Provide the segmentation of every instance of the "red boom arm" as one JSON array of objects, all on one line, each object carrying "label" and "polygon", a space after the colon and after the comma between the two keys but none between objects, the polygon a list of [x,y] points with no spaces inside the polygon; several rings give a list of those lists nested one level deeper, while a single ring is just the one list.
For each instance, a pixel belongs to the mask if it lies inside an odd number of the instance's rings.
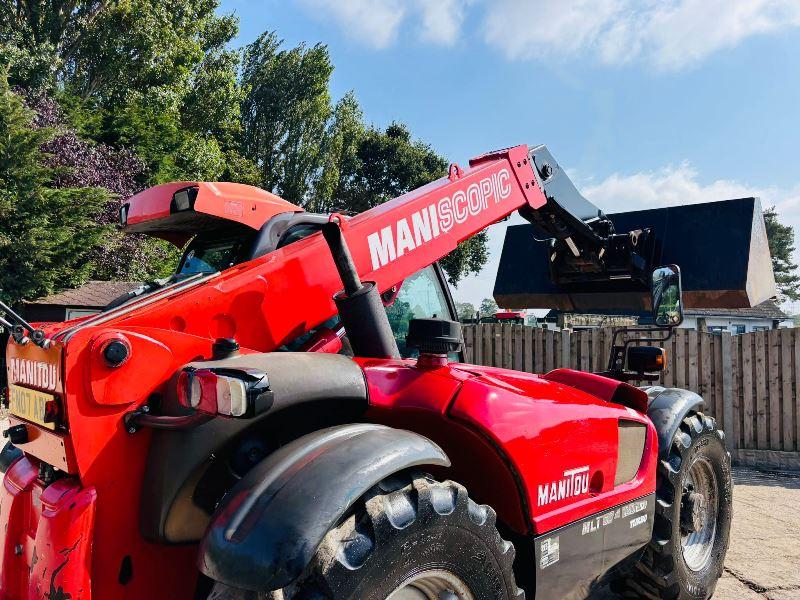
[{"label": "red boom arm", "polygon": [[[56,337],[66,340],[78,329],[94,324],[157,327],[207,337],[236,337],[242,346],[269,352],[329,318],[337,312],[331,297],[343,287],[321,235],[314,235],[252,261],[229,269],[210,280],[202,279],[179,295],[164,291],[97,316],[61,333]],[[527,146],[523,145],[484,155],[472,160],[467,171],[451,165],[450,175],[371,209],[343,222],[342,228],[361,279],[375,282],[382,292],[454,250],[459,242],[470,237],[521,208],[539,209],[547,200],[535,178]]]}]

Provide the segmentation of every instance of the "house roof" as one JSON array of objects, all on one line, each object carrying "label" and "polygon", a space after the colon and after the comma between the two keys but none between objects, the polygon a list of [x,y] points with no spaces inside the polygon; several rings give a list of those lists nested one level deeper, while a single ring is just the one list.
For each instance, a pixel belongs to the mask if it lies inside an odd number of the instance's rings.
[{"label": "house roof", "polygon": [[781,310],[773,300],[768,300],[750,308],[732,309],[687,309],[684,311],[686,315],[697,316],[701,317],[706,316],[727,316],[743,318],[758,318],[775,319],[782,320],[790,317]]},{"label": "house roof", "polygon": [[[686,316],[701,317],[710,317],[715,316],[720,317],[753,318],[782,320],[791,318],[782,311],[774,301],[768,300],[753,307],[736,309],[714,308],[705,309],[687,308],[684,312]],[[652,319],[652,314],[648,312],[610,311],[587,311],[587,314],[599,314],[621,316],[638,316],[641,324],[643,319]],[[562,312],[570,312],[554,310],[547,313],[546,318],[555,319]]]},{"label": "house roof", "polygon": [[90,281],[75,289],[66,290],[32,301],[27,304],[73,307],[102,308],[118,297],[140,286],[142,282],[114,281]]}]

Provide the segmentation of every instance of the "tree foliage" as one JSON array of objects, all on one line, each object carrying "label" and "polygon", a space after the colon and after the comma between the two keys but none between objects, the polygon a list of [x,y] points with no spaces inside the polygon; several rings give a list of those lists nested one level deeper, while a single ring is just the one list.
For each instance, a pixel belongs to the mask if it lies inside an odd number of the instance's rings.
[{"label": "tree foliage", "polygon": [[474,319],[477,311],[472,303],[466,302],[456,302],[456,310],[459,320],[463,320]]},{"label": "tree foliage", "polygon": [[[313,212],[360,212],[446,174],[447,162],[428,145],[413,138],[408,128],[395,122],[385,129],[368,126],[353,92],[333,103],[329,89],[333,63],[324,45],[287,47],[275,33],[266,32],[239,52],[230,47],[239,30],[236,17],[218,13],[219,0],[0,0],[0,62],[7,70],[12,89],[21,90],[36,116],[31,117],[41,139],[42,167],[49,170],[49,190],[97,187],[112,193],[92,206],[94,220],[102,226],[115,222],[119,200],[150,185],[176,180],[225,180],[260,185]],[[174,252],[159,242],[123,237],[109,231],[85,258],[82,269],[99,278],[145,279],[163,275],[175,260]],[[486,235],[481,233],[441,261],[452,283],[480,268],[486,260]]]},{"label": "tree foliage", "polygon": [[106,144],[94,143],[82,138],[66,123],[62,110],[54,100],[42,93],[27,96],[26,103],[34,112],[33,127],[48,128],[52,135],[40,148],[45,154],[44,163],[53,169],[52,186],[58,188],[83,187],[102,188],[110,192],[106,201],[93,216],[95,223],[106,226],[104,234],[88,255],[88,260],[92,267],[91,279],[145,280],[156,275],[168,275],[177,260],[176,251],[167,243],[147,236],[122,234],[114,226],[118,221],[120,198],[126,198],[143,189],[145,166],[142,160],[129,150],[114,148]]},{"label": "tree foliage", "polygon": [[311,191],[315,177],[323,164],[323,144],[332,110],[328,86],[333,67],[326,47],[319,45],[308,48],[303,45],[287,50],[281,48],[283,42],[273,33],[265,33],[244,49],[241,82],[247,91],[242,104],[242,147],[245,154],[258,165],[263,185],[293,203],[304,205]]},{"label": "tree foliage", "polygon": [[349,91],[335,106],[331,122],[324,137],[322,149],[322,166],[320,175],[315,184],[306,209],[313,212],[332,212],[336,206],[341,208],[344,204],[344,200],[339,200],[345,196],[347,188],[360,163],[359,150],[366,133],[366,128],[363,122],[363,113],[353,93]]},{"label": "tree foliage", "polygon": [[[384,130],[372,127],[364,131],[346,170],[340,168],[338,185],[331,200],[331,206],[336,210],[344,212],[361,212],[447,175],[448,162],[428,145],[418,140],[413,140],[410,130],[404,124],[392,123]],[[487,235],[485,231],[461,243],[459,247],[439,262],[453,285],[470,272],[478,273],[488,258]]]},{"label": "tree foliage", "polygon": [[800,277],[797,273],[797,266],[793,258],[795,248],[793,227],[780,223],[775,207],[770,207],[764,211],[764,216],[773,269],[779,294],[784,299],[796,300],[800,299]]},{"label": "tree foliage", "polygon": [[0,85],[0,291],[2,298],[13,303],[43,295],[61,287],[70,287],[84,282],[91,273],[92,267],[89,256],[104,228],[93,220],[94,214],[107,202],[108,194],[103,189],[86,187],[56,187],[58,171],[47,164],[47,156],[41,148],[53,140],[51,130],[35,126],[33,113],[18,95],[10,91],[4,80]]},{"label": "tree foliage", "polygon": [[499,307],[496,301],[492,298],[484,298],[481,302],[479,310],[481,316],[492,316],[499,311]]}]

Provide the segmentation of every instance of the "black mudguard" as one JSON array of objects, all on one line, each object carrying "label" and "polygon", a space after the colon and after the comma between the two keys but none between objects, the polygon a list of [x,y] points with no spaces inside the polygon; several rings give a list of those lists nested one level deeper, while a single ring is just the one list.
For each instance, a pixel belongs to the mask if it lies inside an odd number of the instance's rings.
[{"label": "black mudguard", "polygon": [[450,460],[436,444],[415,433],[372,424],[353,424],[329,428],[304,436],[285,446],[254,467],[226,496],[212,520],[200,547],[198,566],[209,577],[232,587],[256,591],[268,591],[283,588],[299,576],[309,563],[325,535],[355,502],[371,488],[390,475],[411,467],[428,465],[449,466]]},{"label": "black mudguard", "polygon": [[196,479],[226,445],[248,430],[259,426],[288,410],[305,408],[318,415],[321,404],[342,417],[339,423],[357,421],[367,408],[367,390],[362,369],[348,357],[321,353],[274,352],[265,354],[249,354],[207,363],[192,363],[196,366],[255,368],[268,372],[270,386],[274,394],[274,402],[270,409],[251,419],[216,418],[197,427],[181,430],[155,430],[150,448],[146,473],[143,484],[140,523],[144,538],[154,542],[184,543],[199,541],[208,515],[193,505]]},{"label": "black mudguard", "polygon": [[665,388],[658,386],[643,388],[651,399],[648,408],[648,415],[655,426],[658,435],[659,449],[659,457],[662,461],[668,458],[672,441],[681,423],[688,413],[701,407],[704,401],[701,396],[688,390],[677,388]]}]

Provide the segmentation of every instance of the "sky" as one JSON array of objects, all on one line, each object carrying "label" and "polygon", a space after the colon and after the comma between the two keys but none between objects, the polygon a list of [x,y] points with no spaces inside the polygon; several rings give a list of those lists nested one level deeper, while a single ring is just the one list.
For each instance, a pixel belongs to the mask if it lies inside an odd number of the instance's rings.
[{"label": "sky", "polygon": [[[800,113],[800,0],[222,0],[220,12],[235,12],[240,18],[239,46],[249,43],[264,31],[276,31],[288,46],[322,43],[328,46],[335,67],[331,86],[334,99],[354,90],[368,122],[380,127],[399,120],[449,160],[465,165],[471,156],[520,143],[545,144],[584,194],[606,213],[756,195],[765,206],[776,206],[781,220],[800,231]],[[491,294],[506,224],[490,228],[490,261],[479,275],[466,278],[452,291],[456,300],[477,303]]]}]

